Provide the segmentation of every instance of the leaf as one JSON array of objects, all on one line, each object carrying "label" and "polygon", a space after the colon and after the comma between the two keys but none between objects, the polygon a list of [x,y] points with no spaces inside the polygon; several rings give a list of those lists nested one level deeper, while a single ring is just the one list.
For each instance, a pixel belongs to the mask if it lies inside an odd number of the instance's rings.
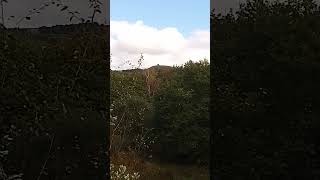
[{"label": "leaf", "polygon": [[72,21],[72,20],[74,16],[71,16],[69,20]]},{"label": "leaf", "polygon": [[68,7],[69,6],[65,6],[60,10],[62,11],[66,10]]},{"label": "leaf", "polygon": [[97,9],[96,11],[97,13],[101,13],[101,10]]},{"label": "leaf", "polygon": [[3,150],[5,151],[0,151],[0,156],[2,157],[6,155],[8,155],[9,150],[8,152],[8,150]]}]

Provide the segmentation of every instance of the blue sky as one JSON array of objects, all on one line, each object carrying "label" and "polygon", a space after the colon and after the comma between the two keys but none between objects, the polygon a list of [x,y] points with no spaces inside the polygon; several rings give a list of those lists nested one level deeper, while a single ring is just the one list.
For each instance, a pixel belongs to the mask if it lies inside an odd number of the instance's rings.
[{"label": "blue sky", "polygon": [[185,1],[181,0],[119,0],[111,0],[110,5],[111,13],[110,11],[111,20],[119,21],[120,20],[125,20],[131,22],[135,22],[138,20],[142,20],[144,24],[158,28],[173,27],[177,28],[184,36],[188,36],[194,30],[200,29],[205,30],[209,30],[209,22],[210,0],[189,0]]},{"label": "blue sky", "polygon": [[122,69],[131,68],[126,62],[127,60],[134,64],[140,57],[140,53],[143,53],[144,59],[142,67],[146,68],[157,64],[166,65],[181,65],[190,60],[198,61],[204,58],[210,59],[210,0],[146,0],[110,0],[110,13],[111,17],[110,26],[110,38],[112,59],[111,66],[112,69]]}]

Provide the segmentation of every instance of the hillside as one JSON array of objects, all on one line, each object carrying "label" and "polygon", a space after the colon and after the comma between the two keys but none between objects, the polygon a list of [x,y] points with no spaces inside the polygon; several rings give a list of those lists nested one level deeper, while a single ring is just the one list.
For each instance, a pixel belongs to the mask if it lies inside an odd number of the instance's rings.
[{"label": "hillside", "polygon": [[114,71],[129,72],[144,72],[148,70],[153,70],[160,71],[164,72],[162,71],[169,71],[173,70],[174,67],[170,66],[162,65],[154,65],[156,66],[152,66],[148,68],[142,69],[138,68],[134,69],[118,70],[111,70]]},{"label": "hillside", "polygon": [[33,38],[41,40],[54,40],[59,39],[70,38],[76,34],[79,33],[84,33],[93,32],[98,35],[105,35],[106,38],[109,38],[108,34],[110,33],[110,26],[108,25],[100,25],[96,23],[78,23],[80,24],[59,25],[49,27],[29,28],[9,28],[5,30],[5,32],[12,33],[14,33],[14,35],[19,37],[24,36],[30,36]]}]

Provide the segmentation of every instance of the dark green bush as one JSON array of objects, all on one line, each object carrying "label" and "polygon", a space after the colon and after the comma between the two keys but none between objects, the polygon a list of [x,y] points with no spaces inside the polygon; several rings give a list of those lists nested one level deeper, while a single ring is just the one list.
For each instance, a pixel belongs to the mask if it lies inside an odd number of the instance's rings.
[{"label": "dark green bush", "polygon": [[209,109],[210,76],[209,65],[207,61],[202,61],[198,63],[188,62],[182,67],[176,67],[172,76],[168,83],[159,90],[154,99],[155,113],[154,125],[158,131],[159,141],[155,143],[161,144],[160,155],[165,158],[177,161],[188,162],[195,162],[196,160],[209,161],[209,133],[210,128],[209,117]]},{"label": "dark green bush", "polygon": [[319,143],[317,139],[319,135],[319,105],[319,60],[319,33],[320,28],[319,19],[319,6],[313,0],[281,1],[259,1],[249,0],[234,14],[230,13],[222,16],[212,13],[211,26],[213,35],[211,41],[214,45],[212,51],[212,74],[213,78],[212,100],[214,143],[213,165],[214,173],[224,179],[316,179],[320,177],[317,173],[319,169]]},{"label": "dark green bush", "polygon": [[[107,36],[96,33],[81,33],[73,35],[68,34],[63,38],[53,41],[41,39],[37,37],[9,30],[2,34],[0,51],[1,56],[0,117],[1,128],[0,135],[4,144],[0,150],[9,150],[9,154],[1,159],[5,170],[8,175],[13,174],[24,173],[23,179],[36,179],[40,174],[42,166],[46,165],[41,175],[41,179],[103,179],[107,177],[108,165],[107,151],[108,147],[108,130],[107,117],[108,95],[109,91],[106,83],[108,79],[108,47]],[[78,50],[81,56],[74,58],[74,50]],[[93,49],[92,42],[96,44]]]}]

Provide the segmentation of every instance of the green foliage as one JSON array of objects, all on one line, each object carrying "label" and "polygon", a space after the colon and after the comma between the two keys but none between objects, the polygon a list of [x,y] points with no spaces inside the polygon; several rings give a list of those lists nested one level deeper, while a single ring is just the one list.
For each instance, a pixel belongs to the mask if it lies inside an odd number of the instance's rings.
[{"label": "green foliage", "polygon": [[111,98],[114,99],[125,99],[130,96],[139,96],[142,98],[146,98],[147,92],[146,86],[144,81],[144,77],[142,73],[129,72],[127,73],[112,71],[111,74]]},{"label": "green foliage", "polygon": [[318,84],[319,78],[319,35],[320,25],[318,19],[320,14],[319,7],[314,1],[304,0],[275,2],[249,0],[241,6],[240,11],[221,16],[212,13],[211,26],[213,32],[212,41],[214,45],[212,52],[213,86],[212,99],[214,126],[214,149],[213,164],[214,172],[223,179],[256,179],[260,178],[271,179],[296,179],[311,179],[318,178],[316,171],[320,161],[316,156],[319,152],[316,147],[320,146],[317,140],[319,124],[316,119],[318,119],[319,88]]},{"label": "green foliage", "polygon": [[[111,87],[112,111],[113,117],[116,117],[112,125],[111,132],[116,129],[115,135],[122,135],[122,143],[126,139],[130,139],[132,149],[145,156],[152,152],[157,158],[182,162],[185,156],[191,157],[184,162],[208,161],[209,141],[209,96],[210,80],[209,63],[206,61],[194,62],[191,61],[180,67],[164,67],[156,66],[145,70],[115,71],[111,71]],[[148,93],[148,85],[155,85],[154,95]],[[111,146],[117,144],[113,140]]]},{"label": "green foliage", "polygon": [[152,111],[152,106],[150,98],[147,95],[147,91],[143,74],[139,72],[123,72],[111,71],[111,90],[112,114],[113,117],[117,117],[111,123],[111,143],[112,151],[120,151],[126,149],[129,147],[135,149],[141,153],[140,151],[145,148],[142,147],[146,142],[145,136],[148,130],[147,129],[146,122],[148,114]]},{"label": "green foliage", "polygon": [[[5,171],[8,175],[19,172],[23,173],[23,179],[37,179],[41,174],[41,179],[50,179],[54,178],[61,179],[86,179],[94,177],[101,179],[106,178],[107,164],[107,143],[108,125],[106,121],[108,94],[107,83],[108,75],[107,54],[108,44],[103,34],[91,32],[75,34],[55,41],[51,41],[24,34],[18,31],[7,30],[2,34],[0,52],[1,65],[0,106],[0,118],[1,128],[0,135],[2,143],[1,150],[9,150],[8,156],[1,158]],[[81,56],[73,58],[76,49]],[[43,163],[47,162],[44,170],[40,173]],[[91,48],[91,42],[96,42],[95,48]]]},{"label": "green foliage", "polygon": [[202,61],[198,63],[188,62],[182,67],[176,67],[172,76],[169,82],[166,86],[161,87],[154,100],[155,112],[155,117],[154,124],[159,133],[159,144],[161,144],[161,156],[169,158],[168,159],[180,161],[185,158],[186,162],[193,162],[196,160],[208,160],[209,142],[209,104],[210,81],[209,80],[210,76],[209,65],[208,61]]}]

